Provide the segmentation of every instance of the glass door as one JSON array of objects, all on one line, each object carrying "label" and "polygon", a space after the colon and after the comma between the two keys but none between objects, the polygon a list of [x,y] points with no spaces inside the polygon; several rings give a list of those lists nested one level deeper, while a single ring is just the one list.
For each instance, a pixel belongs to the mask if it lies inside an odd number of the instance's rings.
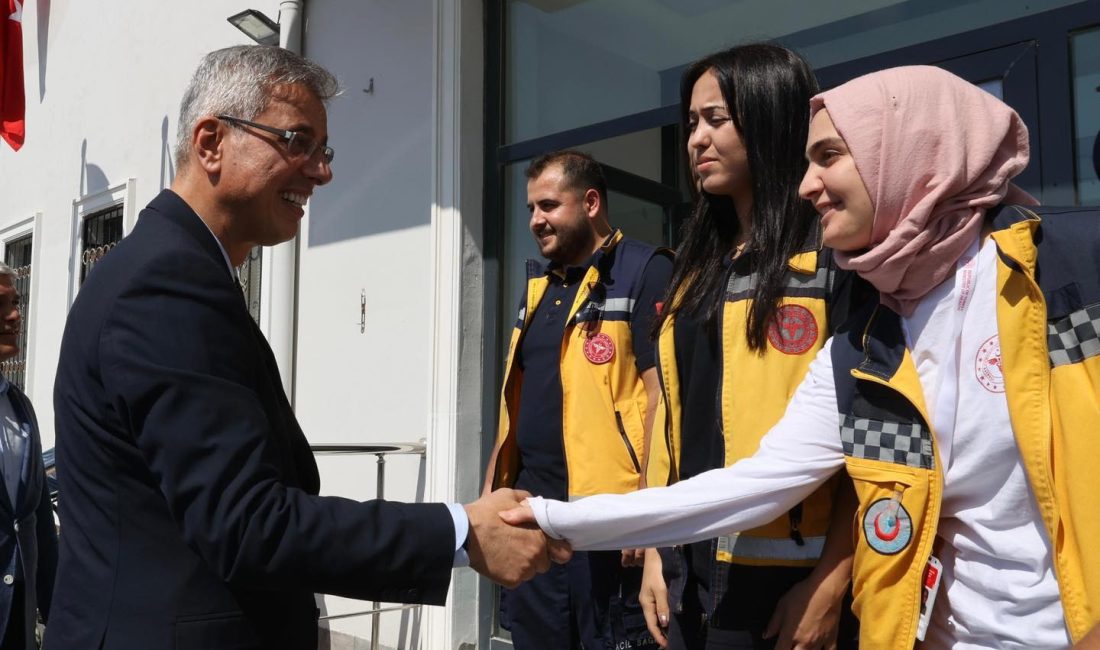
[{"label": "glass door", "polygon": [[1073,136],[1077,203],[1081,205],[1100,205],[1100,27],[1091,27],[1073,33],[1070,38],[1071,76],[1073,88]]},{"label": "glass door", "polygon": [[1030,131],[1031,163],[1015,182],[1046,205],[1100,204],[1100,149],[1096,143],[1100,124],[1100,14],[1095,3],[1089,2],[1044,12],[1025,18],[818,69],[817,73],[823,87],[833,87],[862,74],[893,66],[923,64],[940,66],[976,84],[1005,101],[1019,113]]}]

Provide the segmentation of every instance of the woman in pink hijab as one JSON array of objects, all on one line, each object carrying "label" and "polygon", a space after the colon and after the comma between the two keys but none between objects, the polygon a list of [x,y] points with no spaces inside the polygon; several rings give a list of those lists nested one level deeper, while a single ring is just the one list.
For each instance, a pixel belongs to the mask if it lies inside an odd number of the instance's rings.
[{"label": "woman in pink hijab", "polygon": [[862,77],[813,98],[807,154],[810,163],[799,192],[821,213],[825,244],[837,250],[839,265],[855,270],[878,289],[882,298],[853,317],[821,350],[781,420],[764,438],[755,456],[665,488],[564,503],[536,499],[504,516],[509,522],[534,521],[549,535],[583,549],[671,545],[751,528],[784,512],[843,467],[851,478],[858,497],[852,586],[863,648],[1066,648],[1098,640],[1100,615],[1100,554],[1090,550],[1100,539],[1100,474],[1093,467],[1100,453],[1100,210],[1080,208],[1042,208],[1010,182],[1028,164],[1028,132],[1016,112],[986,92],[936,67],[893,68]]}]

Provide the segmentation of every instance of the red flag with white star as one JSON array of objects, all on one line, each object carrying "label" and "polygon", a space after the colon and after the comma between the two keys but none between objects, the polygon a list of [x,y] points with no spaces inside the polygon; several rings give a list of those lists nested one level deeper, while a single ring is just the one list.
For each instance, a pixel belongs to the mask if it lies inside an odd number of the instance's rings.
[{"label": "red flag with white star", "polygon": [[0,136],[15,150],[19,150],[23,144],[25,135],[25,107],[22,26],[22,2],[18,0],[0,0],[0,61]]}]

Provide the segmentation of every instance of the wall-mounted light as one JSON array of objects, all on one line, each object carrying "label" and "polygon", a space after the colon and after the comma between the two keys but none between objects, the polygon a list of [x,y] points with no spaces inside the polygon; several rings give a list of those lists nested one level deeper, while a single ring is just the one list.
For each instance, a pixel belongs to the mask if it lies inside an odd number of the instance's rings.
[{"label": "wall-mounted light", "polygon": [[279,45],[279,25],[260,11],[252,9],[248,9],[226,19],[233,25],[257,43],[263,45]]}]

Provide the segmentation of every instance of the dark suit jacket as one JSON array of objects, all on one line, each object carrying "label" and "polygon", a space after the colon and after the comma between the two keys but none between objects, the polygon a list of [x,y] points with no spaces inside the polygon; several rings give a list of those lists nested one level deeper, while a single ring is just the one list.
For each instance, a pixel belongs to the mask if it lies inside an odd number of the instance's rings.
[{"label": "dark suit jacket", "polygon": [[[22,391],[14,385],[9,385],[8,393],[15,415],[29,430],[14,508],[2,479],[0,482],[0,549],[0,639],[6,632],[12,606],[23,606],[24,637],[33,645],[37,608],[48,623],[58,556],[57,534],[43,466],[40,431],[33,406]],[[17,563],[21,563],[24,594],[23,603],[12,603],[14,580],[18,574]]]},{"label": "dark suit jacket", "polygon": [[62,529],[57,596],[45,642],[48,649],[137,648],[147,649],[316,648],[317,634],[314,592],[393,602],[443,603],[454,557],[454,528],[448,509],[440,504],[402,504],[318,496],[319,472],[282,388],[271,349],[250,317],[215,238],[180,196],[165,190],[143,211],[135,228],[89,274],[68,316],[54,389]]}]

